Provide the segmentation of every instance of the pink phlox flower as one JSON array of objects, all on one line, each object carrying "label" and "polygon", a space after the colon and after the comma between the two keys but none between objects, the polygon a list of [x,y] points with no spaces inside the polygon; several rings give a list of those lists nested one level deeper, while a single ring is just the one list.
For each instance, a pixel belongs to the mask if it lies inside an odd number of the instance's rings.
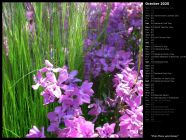
[{"label": "pink phlox flower", "polygon": [[97,127],[96,130],[97,130],[99,135],[100,135],[101,138],[107,138],[111,136],[114,132],[114,129],[116,124],[114,123],[110,124],[110,125],[107,123],[102,126],[104,127]]},{"label": "pink phlox flower", "polygon": [[42,131],[41,131],[35,126],[34,125],[32,129],[30,129],[29,134],[26,135],[27,138],[45,138],[46,136],[44,134],[44,127],[42,127]]}]

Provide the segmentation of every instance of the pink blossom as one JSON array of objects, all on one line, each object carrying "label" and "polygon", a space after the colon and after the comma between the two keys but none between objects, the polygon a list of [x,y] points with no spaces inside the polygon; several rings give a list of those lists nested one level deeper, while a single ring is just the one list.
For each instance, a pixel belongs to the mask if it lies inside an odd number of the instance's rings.
[{"label": "pink blossom", "polygon": [[44,127],[42,127],[42,131],[41,131],[35,126],[34,125],[32,129],[30,129],[29,134],[26,135],[27,138],[45,138],[46,136],[44,134]]}]

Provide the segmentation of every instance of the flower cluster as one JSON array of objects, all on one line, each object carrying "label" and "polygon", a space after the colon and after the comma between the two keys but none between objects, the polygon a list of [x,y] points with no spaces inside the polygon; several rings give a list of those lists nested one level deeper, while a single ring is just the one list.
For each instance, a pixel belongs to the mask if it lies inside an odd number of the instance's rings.
[{"label": "flower cluster", "polygon": [[[74,77],[79,73],[75,70],[69,73],[68,72],[67,67],[65,66],[61,68],[54,68],[52,64],[47,60],[45,60],[45,67],[39,70],[36,76],[34,76],[34,81],[35,79],[36,84],[31,87],[35,90],[39,88],[39,86],[44,87],[44,91],[40,94],[44,97],[44,105],[46,105],[57,101],[60,105],[55,108],[54,112],[49,112],[48,114],[48,118],[50,121],[50,125],[47,130],[49,132],[57,132],[60,124],[66,119],[71,119],[75,116],[76,117],[80,116],[82,113],[80,105],[84,104],[85,103],[90,103],[90,98],[94,93],[95,92],[91,89],[93,84],[93,83],[86,81],[83,82],[81,86],[78,86],[77,82],[81,82],[81,80]],[[56,78],[57,72],[58,74],[58,78]]]},{"label": "flower cluster", "polygon": [[[47,60],[45,60],[45,67],[39,70],[34,78],[36,84],[31,87],[35,90],[42,86],[43,90],[41,94],[44,98],[44,105],[50,104],[54,102],[58,102],[59,106],[55,107],[54,112],[49,112],[47,116],[50,122],[47,131],[57,135],[60,138],[66,137],[79,138],[83,137],[88,138],[98,137],[103,138],[143,137],[143,105],[142,101],[143,95],[143,77],[142,62],[139,66],[139,56],[142,57],[138,50],[141,43],[142,21],[142,3],[89,3],[88,20],[88,36],[85,40],[84,51],[85,52],[84,77],[85,81],[82,81],[76,77],[79,71],[68,72],[68,67],[64,66],[61,68],[56,68]],[[109,90],[114,93],[113,99],[108,95],[103,99],[95,95],[93,89],[93,83],[88,81],[93,74],[93,78],[98,78],[98,80],[101,73],[109,73],[113,79],[109,79],[113,82],[113,87],[108,86]],[[41,133],[35,126],[26,137],[44,137],[44,127]],[[113,116],[110,122],[103,122],[101,127],[97,122],[103,115]],[[86,115],[81,107],[85,103],[88,107],[88,111]],[[85,118],[87,114],[96,118],[92,119],[94,120]]]},{"label": "flower cluster", "polygon": [[110,124],[110,126],[107,122],[103,127],[97,127],[95,132],[95,127],[93,123],[89,121],[86,121],[84,117],[81,116],[76,118],[76,117],[72,120],[65,120],[65,124],[66,128],[62,129],[61,128],[58,132],[58,137],[62,137],[61,138],[65,137],[82,138],[80,137],[89,138],[99,137],[104,138],[115,138],[120,137],[116,134],[112,134],[114,133],[114,129],[116,124],[114,123]]},{"label": "flower cluster", "polygon": [[[114,134],[115,123],[110,124],[106,123],[101,127],[94,128],[94,121],[86,121],[82,115],[82,111],[80,105],[85,103],[89,104],[88,108],[91,108],[88,114],[92,115],[97,117],[102,112],[107,112],[103,105],[103,101],[96,99],[94,104],[90,104],[90,97],[93,96],[94,91],[91,88],[92,84],[85,80],[80,87],[76,83],[82,80],[75,78],[77,71],[73,71],[68,73],[66,65],[62,68],[53,68],[53,65],[46,59],[45,64],[46,66],[38,71],[37,76],[34,77],[36,84],[32,86],[34,90],[38,89],[40,85],[44,90],[41,94],[44,98],[44,105],[57,101],[61,105],[56,107],[54,111],[48,113],[48,119],[50,120],[50,124],[47,131],[55,133],[59,137],[99,137],[103,138],[108,137],[138,137],[142,136],[143,118],[143,112],[142,114],[143,107],[139,105],[141,105],[141,98],[143,95],[143,83],[142,79],[143,77],[143,73],[141,70],[139,76],[133,70],[128,67],[121,72],[121,74],[116,74],[113,80],[116,91],[116,100],[108,99],[107,101],[109,106],[115,107],[119,107],[115,105],[119,102],[119,105],[127,105],[127,109],[123,111],[121,108],[118,112],[122,115],[119,120],[120,131]],[[44,128],[42,128],[42,132],[39,131],[37,127],[34,126],[26,137],[44,137]],[[65,124],[65,128],[61,129],[60,126],[61,122]],[[59,72],[58,78],[56,78],[55,73]],[[43,76],[45,73],[46,77]]]},{"label": "flower cluster", "polygon": [[111,4],[103,3],[89,3],[88,22],[88,36],[84,43],[85,57],[85,66],[84,70],[85,78],[89,79],[91,73],[95,77],[99,76],[103,72],[112,72],[116,69],[123,69],[127,65],[131,63],[131,54],[135,59],[137,56],[137,51],[139,50],[139,46],[141,42],[142,24],[142,3],[109,3]]},{"label": "flower cluster", "polygon": [[[105,72],[114,75],[113,82],[115,89],[115,99],[107,98],[106,103],[109,107],[113,107],[118,108],[118,112],[122,115],[119,120],[120,122],[119,124],[120,130],[117,134],[121,137],[142,137],[143,117],[143,106],[141,101],[143,96],[143,71],[142,54],[139,53],[139,47],[141,43],[142,25],[142,3],[111,3],[110,5],[105,3],[91,3],[89,6],[89,20],[88,18],[89,25],[88,36],[84,43],[85,57],[85,78],[90,80],[90,76],[93,75],[93,78],[97,78],[100,74]],[[141,57],[141,61],[139,64],[139,57]],[[138,69],[141,69],[140,74],[138,70]]]},{"label": "flower cluster", "polygon": [[143,71],[141,70],[139,75],[139,77],[137,72],[128,67],[127,66],[120,74],[116,74],[114,80],[113,78],[114,85],[116,88],[116,96],[119,97],[120,97],[121,101],[120,107],[121,105],[122,107],[119,111],[120,114],[122,115],[119,120],[120,120],[120,125],[119,123],[120,128],[119,135],[122,137],[142,137],[143,123],[143,106],[141,101],[143,94]]},{"label": "flower cluster", "polygon": [[81,137],[87,137],[85,138],[97,137],[97,134],[94,133],[94,124],[92,122],[88,121],[85,120],[85,118],[80,116],[76,118],[76,117],[72,120],[65,120],[65,126],[67,127],[61,130],[59,130],[58,135],[58,137],[74,137],[72,138],[78,137],[76,138]]}]

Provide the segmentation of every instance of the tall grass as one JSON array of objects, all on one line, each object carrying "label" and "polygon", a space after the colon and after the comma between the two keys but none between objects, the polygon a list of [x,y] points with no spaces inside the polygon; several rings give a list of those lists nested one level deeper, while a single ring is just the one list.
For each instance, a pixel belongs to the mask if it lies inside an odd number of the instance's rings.
[{"label": "tall grass", "polygon": [[[2,14],[3,18],[3,37],[7,37],[9,52],[7,57],[3,49],[2,61],[3,63],[2,69],[3,83],[3,97],[2,108],[3,128],[2,137],[25,137],[32,125],[36,125],[39,129],[42,126],[48,127],[47,112],[52,111],[55,105],[43,106],[43,98],[39,95],[41,90],[39,91],[34,91],[31,87],[33,83],[33,74],[35,74],[37,70],[44,66],[44,60],[47,59],[57,66],[63,66],[64,64],[68,64],[70,70],[75,69],[79,71],[78,77],[82,79],[83,69],[83,43],[84,33],[86,30],[86,4],[64,3],[32,3],[35,11],[35,16],[34,20],[36,27],[36,31],[33,37],[30,32],[26,27],[27,21],[25,14],[26,10],[23,3],[3,3],[3,10]],[[68,21],[68,29],[64,28],[65,15],[67,11],[69,12]]]}]

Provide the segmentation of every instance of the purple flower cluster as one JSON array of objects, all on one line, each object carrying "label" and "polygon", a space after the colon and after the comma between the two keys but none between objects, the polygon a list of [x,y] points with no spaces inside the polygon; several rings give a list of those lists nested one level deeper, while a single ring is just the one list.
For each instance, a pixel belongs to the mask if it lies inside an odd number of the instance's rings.
[{"label": "purple flower cluster", "polygon": [[113,78],[114,85],[116,88],[116,97],[120,97],[121,101],[121,105],[126,106],[118,112],[122,115],[119,120],[120,120],[119,126],[120,126],[119,136],[122,137],[142,137],[143,123],[143,106],[141,101],[143,94],[143,71],[141,70],[139,76],[137,72],[128,67],[127,66],[120,74],[116,74],[114,80]]},{"label": "purple flower cluster", "polygon": [[[57,137],[61,138],[66,137],[79,138],[83,137],[88,138],[100,137],[101,138],[124,138],[143,137],[143,105],[142,101],[143,95],[143,76],[142,63],[139,68],[138,56],[139,52],[139,46],[141,42],[142,22],[142,3],[89,3],[88,20],[88,36],[85,40],[84,51],[85,52],[84,77],[85,81],[82,81],[76,77],[79,71],[68,72],[68,67],[64,66],[61,68],[56,68],[47,60],[45,60],[45,67],[39,70],[38,71],[36,77],[34,74],[34,80],[36,84],[31,87],[35,90],[42,86],[43,90],[41,94],[44,98],[44,105],[50,104],[54,102],[58,102],[59,106],[55,107],[54,112],[49,112],[47,116],[50,122],[47,131],[56,134]],[[103,99],[100,97],[95,96],[93,89],[93,83],[88,81],[93,74],[93,78],[99,78],[101,73],[110,73],[113,83],[113,87],[108,86],[109,90],[114,93],[113,99],[108,95]],[[44,127],[41,133],[35,126],[26,137],[44,137]],[[82,104],[87,104],[88,108],[88,115],[95,117],[93,120],[86,120],[83,110],[81,108]],[[103,122],[101,126],[95,122],[105,115],[112,116],[111,122]]]},{"label": "purple flower cluster", "polygon": [[97,130],[99,135],[100,135],[101,138],[116,138],[120,137],[116,134],[112,134],[114,133],[114,129],[116,124],[114,123],[110,124],[110,125],[108,123],[104,124],[105,125],[101,128],[102,127],[97,127],[96,130]]},{"label": "purple flower cluster", "polygon": [[[73,71],[69,73],[66,66],[62,68],[53,68],[53,66],[47,59],[45,62],[46,67],[43,68],[38,71],[37,76],[33,76],[36,83],[36,85],[31,86],[36,90],[40,86],[44,88],[44,90],[41,94],[44,98],[44,105],[54,102],[58,101],[60,105],[56,107],[54,111],[48,113],[48,117],[50,124],[47,131],[55,134],[59,137],[99,137],[103,138],[134,137],[142,137],[143,123],[143,107],[141,101],[143,94],[143,71],[140,71],[140,76],[135,71],[128,67],[122,70],[120,74],[116,74],[113,80],[115,89],[116,89],[115,99],[108,98],[105,102],[105,105],[100,99],[95,99],[95,103],[90,104],[91,102],[90,96],[93,96],[94,92],[92,89],[93,83],[87,82],[89,81],[84,81],[80,87],[76,84],[82,80],[75,78],[77,71]],[[103,112],[107,112],[109,106],[115,107],[117,108],[123,105],[127,106],[127,109],[119,108],[117,113],[120,113],[119,124],[120,130],[116,134],[114,130],[117,123],[110,124],[106,123],[102,127],[95,128],[95,122],[98,116]],[[85,103],[89,104],[88,108],[90,108],[88,114],[97,117],[92,121],[87,121],[82,115],[81,105]],[[34,126],[26,137],[44,137],[44,127],[41,132]],[[65,124],[65,128],[61,129],[59,125],[63,123]],[[55,73],[59,73],[58,77],[57,79]],[[108,107],[105,106],[107,102]],[[47,75],[44,77],[43,75]]]},{"label": "purple flower cluster", "polygon": [[[123,69],[127,65],[131,63],[131,55],[138,56],[133,52],[132,48],[136,48],[137,51],[141,42],[142,24],[142,3],[109,3],[111,4],[103,3],[89,3],[88,22],[88,36],[84,43],[85,57],[85,66],[84,70],[85,78],[88,79],[90,78],[90,74],[92,74],[94,78],[98,76],[103,72],[112,72],[116,69]],[[137,36],[133,35],[134,32]]]},{"label": "purple flower cluster", "polygon": [[[114,75],[113,81],[116,95],[115,93],[115,99],[107,98],[106,103],[109,107],[118,108],[118,112],[121,116],[119,120],[119,125],[120,129],[118,133],[117,133],[119,137],[142,137],[143,119],[143,106],[141,101],[143,94],[143,63],[139,62],[139,57],[141,57],[141,62],[143,58],[139,54],[140,47],[142,36],[141,38],[142,30],[142,3],[113,3],[109,4],[105,3],[90,3],[89,6],[88,32],[88,36],[84,43],[85,57],[85,65],[84,69],[85,79],[90,79],[91,74],[95,79],[102,73],[109,73]],[[140,67],[140,73],[137,72]]]},{"label": "purple flower cluster", "polygon": [[142,131],[143,129],[143,115],[142,110],[143,112],[143,108],[144,107],[140,106],[139,107],[132,111],[128,109],[126,110],[124,115],[120,117],[120,122],[119,127],[120,125],[120,129],[119,133],[120,137],[133,137],[131,138],[138,137],[142,137],[143,135]]},{"label": "purple flower cluster", "polygon": [[[99,137],[97,136],[104,137],[118,137],[118,135],[113,134],[114,130],[115,124],[110,125],[106,123],[102,128],[100,127],[96,128],[97,134],[94,130],[94,125],[91,121],[86,121],[84,117],[82,117],[82,111],[80,105],[87,103],[91,105],[88,107],[92,109],[89,112],[90,115],[98,116],[101,112],[104,112],[104,109],[102,105],[102,101],[96,99],[94,104],[90,104],[90,99],[90,97],[95,93],[92,89],[93,83],[86,81],[84,81],[80,87],[76,84],[82,80],[74,77],[77,75],[77,71],[73,71],[69,73],[66,66],[59,68],[54,68],[52,64],[47,60],[45,60],[45,67],[39,70],[38,71],[37,76],[33,76],[36,84],[31,87],[35,90],[40,86],[44,88],[44,90],[41,94],[44,98],[44,105],[46,105],[57,101],[61,106],[57,106],[53,112],[49,112],[47,116],[50,122],[50,124],[47,130],[48,132],[52,132],[59,137]],[[25,137],[44,137],[44,127],[41,132],[34,126],[30,131],[30,133]],[[61,122],[65,124],[65,128],[61,129],[60,126]],[[58,77],[57,79],[55,73],[59,73]]]},{"label": "purple flower cluster", "polygon": [[106,112],[106,108],[104,104],[103,105],[103,101],[96,98],[95,99],[95,103],[89,105],[88,108],[90,108],[90,111],[88,113],[89,115],[94,116],[95,116],[95,119],[91,122],[96,122],[96,121],[98,117],[101,113],[105,113]]},{"label": "purple flower cluster", "polygon": [[70,120],[68,119],[64,121],[65,123],[66,128],[62,129],[58,131],[58,137],[70,137],[74,138],[87,137],[85,138],[97,137],[97,135],[94,131],[94,124],[92,122],[88,121],[86,121],[84,117],[80,116],[78,117],[74,117],[74,119]]},{"label": "purple flower cluster", "polygon": [[[82,113],[80,105],[84,104],[85,103],[90,103],[90,98],[94,93],[95,92],[91,89],[93,84],[93,83],[86,81],[83,82],[81,86],[77,86],[77,82],[81,82],[81,80],[74,77],[79,73],[75,70],[69,73],[68,72],[67,67],[65,66],[61,68],[54,68],[52,64],[47,60],[45,60],[45,64],[46,66],[38,71],[37,76],[33,76],[36,83],[37,84],[31,87],[35,90],[39,88],[39,86],[44,87],[44,91],[40,94],[44,97],[44,105],[46,105],[57,101],[61,104],[55,108],[54,112],[49,112],[48,114],[48,118],[50,121],[50,125],[47,130],[49,132],[57,132],[59,125],[66,119],[70,119],[74,117],[74,116],[79,117]],[[56,78],[57,72],[58,74],[58,78]]]},{"label": "purple flower cluster", "polygon": [[[115,138],[120,137],[116,134],[112,134],[114,133],[114,129],[116,124],[114,123],[110,124],[110,125],[107,123],[102,127],[93,128],[95,127],[93,123],[89,121],[86,121],[84,117],[80,116],[75,118],[71,120],[65,120],[65,124],[66,128],[62,129],[61,128],[58,132],[58,137],[65,137],[82,138],[80,137],[89,138],[99,137],[104,138]],[[96,128],[96,132],[95,130]]]},{"label": "purple flower cluster", "polygon": [[[109,107],[113,107],[118,108],[118,112],[122,115],[119,120],[120,122],[119,124],[120,130],[118,133],[119,137],[142,137],[143,117],[143,106],[141,101],[143,94],[143,64],[139,62],[139,47],[141,43],[142,25],[142,3],[113,3],[109,4],[103,3],[91,3],[89,6],[89,20],[88,18],[89,26],[88,31],[88,36],[84,43],[85,57],[85,78],[90,80],[90,76],[93,75],[93,78],[97,78],[100,74],[106,72],[115,75],[113,80],[116,94],[114,99],[107,98],[106,103]],[[105,23],[108,14],[108,21],[107,26]],[[138,67],[140,63],[140,73],[138,73]],[[100,37],[105,31],[105,36],[102,36],[100,41]],[[105,24],[107,29],[104,31]]]}]

